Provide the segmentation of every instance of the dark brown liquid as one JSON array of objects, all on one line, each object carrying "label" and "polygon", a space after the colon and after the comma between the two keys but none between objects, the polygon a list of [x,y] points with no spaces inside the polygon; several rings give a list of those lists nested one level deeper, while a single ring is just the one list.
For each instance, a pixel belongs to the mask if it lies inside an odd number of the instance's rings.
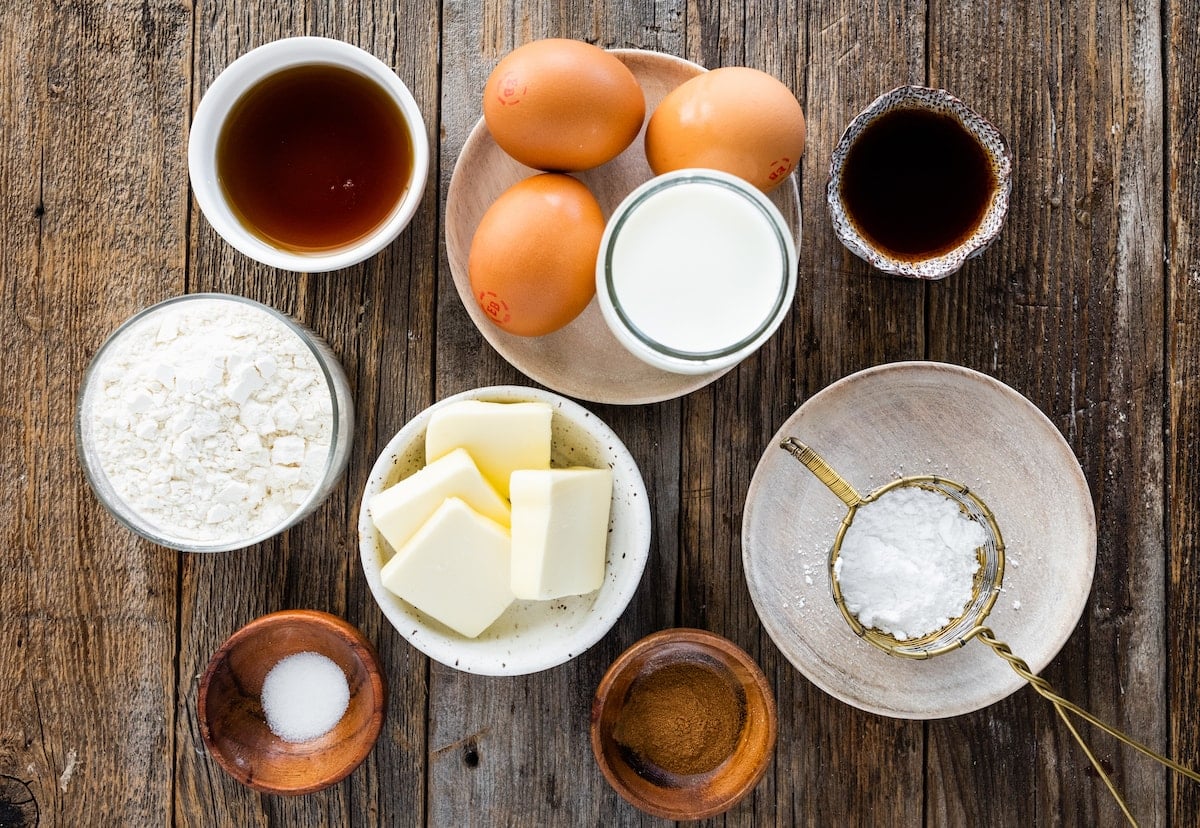
[{"label": "dark brown liquid", "polygon": [[841,198],[851,221],[867,240],[900,260],[922,259],[944,254],[966,240],[981,222],[997,184],[989,157],[980,142],[951,117],[923,109],[898,109],[885,114],[864,129],[846,156],[840,187]]},{"label": "dark brown liquid", "polygon": [[265,78],[237,100],[222,128],[217,147],[217,169],[220,183],[237,216],[250,231],[278,247],[303,252],[323,251],[348,245],[372,232],[386,220],[408,187],[413,162],[412,143],[400,109],[388,93],[373,80],[341,67],[314,64],[288,68]]}]

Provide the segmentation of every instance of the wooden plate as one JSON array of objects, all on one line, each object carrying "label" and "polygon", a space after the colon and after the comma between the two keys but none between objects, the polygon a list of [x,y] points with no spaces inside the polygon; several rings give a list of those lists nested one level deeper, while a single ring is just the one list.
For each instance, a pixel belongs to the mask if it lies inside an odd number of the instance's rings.
[{"label": "wooden plate", "polygon": [[825,486],[777,444],[792,435],[812,446],[863,495],[896,477],[930,473],[968,484],[993,510],[1007,547],[1003,590],[986,623],[1039,673],[1070,636],[1089,595],[1095,562],[1096,522],[1087,482],[1069,446],[1050,421],[1027,399],[995,379],[962,367],[925,361],[882,365],[844,378],[812,397],[787,420],[765,451],[750,485],[743,521],[743,561],[749,589],[761,620],[778,647],[809,680],[832,695],[863,710],[899,718],[926,719],[953,716],[980,709],[1014,692],[1025,684],[1004,661],[978,642],[922,662],[892,657],[855,636],[833,603],[827,569],[828,556],[846,508]]},{"label": "wooden plate", "polygon": [[[724,374],[726,370],[699,375],[672,374],[645,364],[625,350],[608,330],[595,299],[573,323],[550,335],[533,338],[518,337],[498,329],[479,308],[470,288],[467,264],[471,240],[483,214],[506,188],[538,172],[517,162],[497,146],[481,119],[468,137],[454,169],[447,198],[446,217],[447,256],[457,291],[470,317],[488,342],[511,364],[532,379],[565,395],[598,403],[637,404],[656,402],[681,396],[705,386]],[[643,149],[643,132],[616,160],[577,175],[597,197],[606,218],[636,186],[652,177]],[[613,54],[628,66],[644,89],[648,117],[666,94],[687,80],[706,71],[702,66],[673,56],[641,50],[613,50]],[[799,246],[801,224],[799,195],[794,175],[769,195],[791,226]]]}]

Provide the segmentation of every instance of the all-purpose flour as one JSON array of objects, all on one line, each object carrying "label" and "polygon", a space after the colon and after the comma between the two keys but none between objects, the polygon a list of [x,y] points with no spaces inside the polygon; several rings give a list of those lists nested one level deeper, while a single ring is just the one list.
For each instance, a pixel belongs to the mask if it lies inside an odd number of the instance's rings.
[{"label": "all-purpose flour", "polygon": [[864,626],[874,627],[900,640],[920,637],[938,630],[962,613],[972,596],[973,580],[979,566],[976,551],[988,538],[983,526],[967,517],[953,500],[942,494],[909,485],[887,491],[877,499],[859,507],[846,533],[834,569],[846,606]]},{"label": "all-purpose flour", "polygon": [[329,458],[332,423],[331,391],[316,358],[296,333],[264,310],[235,300],[208,298],[172,303],[136,322],[107,350],[94,378],[98,386],[91,396],[91,447],[117,495],[136,513],[172,538],[203,543],[255,537],[282,524],[319,484]]}]

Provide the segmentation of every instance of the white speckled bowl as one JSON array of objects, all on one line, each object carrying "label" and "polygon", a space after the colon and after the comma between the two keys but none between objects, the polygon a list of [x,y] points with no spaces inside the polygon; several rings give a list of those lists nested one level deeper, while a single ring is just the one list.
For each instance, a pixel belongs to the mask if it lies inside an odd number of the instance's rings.
[{"label": "white speckled bowl", "polygon": [[[414,646],[436,661],[463,671],[487,675],[523,675],[560,665],[588,649],[607,633],[625,609],[639,583],[647,560],[651,533],[651,520],[646,488],[637,465],[623,443],[606,424],[582,406],[551,392],[530,387],[498,386],[468,390],[438,402],[409,421],[383,449],[368,478],[358,515],[361,561],[371,591],[388,621]],[[432,412],[463,398],[505,402],[543,401],[553,406],[551,466],[612,467],[614,483],[604,584],[594,593],[550,601],[517,601],[477,639],[467,639],[416,609],[383,587],[379,572],[395,551],[377,532],[365,506],[374,495],[424,466],[424,436]]]},{"label": "white speckled bowl", "polygon": [[[851,121],[833,151],[826,191],[827,202],[836,236],[850,251],[882,272],[921,279],[938,280],[958,271],[966,261],[979,255],[999,236],[1008,209],[1012,175],[1012,155],[1003,135],[988,121],[945,90],[916,86],[902,86],[881,95]],[[896,257],[864,236],[849,217],[841,196],[841,180],[846,159],[859,136],[882,116],[896,109],[919,109],[930,110],[951,117],[978,141],[989,157],[996,182],[989,205],[975,230],[956,247],[944,253],[917,260]]]}]

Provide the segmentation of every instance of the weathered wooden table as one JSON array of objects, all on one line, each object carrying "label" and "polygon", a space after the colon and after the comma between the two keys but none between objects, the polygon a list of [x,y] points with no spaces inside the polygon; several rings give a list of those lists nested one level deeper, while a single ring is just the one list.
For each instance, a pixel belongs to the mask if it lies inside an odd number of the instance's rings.
[{"label": "weathered wooden table", "polygon": [[[783,658],[760,627],[741,573],[740,524],[749,478],[772,433],[807,397],[847,373],[882,362],[926,358],[971,366],[1006,382],[1036,403],[1066,436],[1087,475],[1098,516],[1099,549],[1092,595],[1077,630],[1044,674],[1071,700],[1190,764],[1200,763],[1200,580],[1200,170],[1200,10],[1184,0],[1072,3],[651,2],[595,3],[336,2],[2,1],[0,33],[0,825],[44,825],[261,824],[602,825],[650,823],[611,791],[593,762],[586,737],[590,697],[607,664],[642,634],[681,624],[730,636],[759,660],[777,691],[781,733],[774,763],[755,793],[724,818],[731,824],[1115,825],[1122,817],[1049,706],[1027,689],[975,714],[922,724],[862,713],[816,690]],[[654,540],[643,584],[625,615],[600,645],[565,666],[521,679],[476,678],[428,661],[384,622],[361,576],[354,528],[360,491],[378,447],[409,418],[436,399],[473,386],[526,381],[484,343],[456,296],[445,260],[442,218],[448,183],[492,65],[513,46],[544,35],[667,52],[710,66],[748,64],[778,76],[796,92],[809,118],[809,144],[800,175],[805,220],[799,291],[786,324],[759,354],[710,387],[672,402],[637,407],[591,406],[631,446],[653,496]],[[294,315],[328,338],[349,372],[360,412],[350,470],[325,506],[284,537],[241,552],[179,555],[135,539],[98,506],[77,463],[71,426],[81,373],[105,336],[133,311],[174,294],[210,290],[246,294]],[[189,196],[185,151],[191,112],[219,70],[245,50],[274,38],[308,33],[343,38],[380,56],[410,86],[423,110],[436,164],[418,218],[392,247],[360,267],[313,277],[260,268],[218,239]],[[947,87],[985,114],[1008,136],[1017,162],[1012,209],[999,244],[944,283],[924,284],[874,275],[835,241],[822,203],[829,153],[848,120],[880,92],[907,81]],[[325,609],[357,623],[378,646],[392,688],[383,734],[370,758],[343,784],[299,799],[260,796],[233,783],[204,752],[196,720],[197,678],[217,644],[252,617],[289,606]],[[1177,779],[1098,734],[1091,737],[1144,823],[1183,826],[1200,822],[1200,787]]]}]

